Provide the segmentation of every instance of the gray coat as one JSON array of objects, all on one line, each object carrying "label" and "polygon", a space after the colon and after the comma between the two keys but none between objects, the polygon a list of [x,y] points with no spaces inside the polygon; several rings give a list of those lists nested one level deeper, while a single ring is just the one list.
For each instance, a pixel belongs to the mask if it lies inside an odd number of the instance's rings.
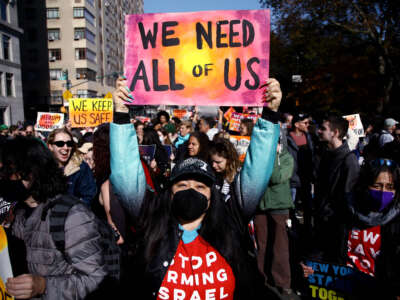
[{"label": "gray coat", "polygon": [[70,210],[65,222],[65,253],[72,261],[72,265],[68,264],[65,260],[62,253],[57,250],[49,231],[49,223],[50,209],[45,220],[41,220],[42,212],[45,204],[40,204],[27,219],[25,219],[23,210],[18,212],[12,229],[15,236],[24,240],[26,247],[28,268],[30,273],[43,276],[46,280],[46,290],[40,299],[84,299],[87,294],[95,290],[102,281],[106,275],[106,269],[100,243],[100,237],[94,215],[83,203],[72,206]]}]

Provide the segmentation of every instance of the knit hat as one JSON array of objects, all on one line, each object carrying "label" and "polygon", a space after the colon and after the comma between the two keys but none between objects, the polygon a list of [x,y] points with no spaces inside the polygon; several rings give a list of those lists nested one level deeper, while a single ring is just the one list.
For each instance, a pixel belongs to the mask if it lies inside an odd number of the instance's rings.
[{"label": "knit hat", "polygon": [[8,130],[8,126],[4,124],[3,124],[1,125],[0,126],[0,131],[7,130]]},{"label": "knit hat", "polygon": [[171,175],[169,179],[171,184],[172,184],[180,180],[189,179],[194,179],[204,183],[210,186],[215,182],[216,178],[213,170],[211,166],[205,162],[197,158],[188,158],[175,166],[172,171]]}]

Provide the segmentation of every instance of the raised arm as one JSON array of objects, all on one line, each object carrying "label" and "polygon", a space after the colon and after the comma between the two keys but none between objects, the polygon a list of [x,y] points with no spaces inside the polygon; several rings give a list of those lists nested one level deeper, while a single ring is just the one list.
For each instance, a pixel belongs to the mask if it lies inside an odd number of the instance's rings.
[{"label": "raised arm", "polygon": [[132,216],[137,217],[145,195],[146,187],[146,179],[140,159],[138,143],[135,128],[129,121],[128,110],[124,103],[128,102],[132,102],[130,91],[126,86],[126,80],[120,77],[117,81],[117,88],[113,95],[114,107],[115,114],[114,121],[110,126],[110,134],[111,174],[110,178],[114,191],[120,198],[122,204]]},{"label": "raised arm", "polygon": [[269,79],[266,84],[266,91],[264,99],[267,105],[263,109],[262,116],[257,121],[252,133],[251,140],[246,156],[244,164],[239,175],[236,187],[236,192],[239,196],[239,203],[242,208],[242,212],[244,217],[249,220],[254,215],[260,200],[266,189],[273,169],[277,145],[279,137],[279,116],[277,112],[281,101],[282,95],[278,81],[274,79]]}]

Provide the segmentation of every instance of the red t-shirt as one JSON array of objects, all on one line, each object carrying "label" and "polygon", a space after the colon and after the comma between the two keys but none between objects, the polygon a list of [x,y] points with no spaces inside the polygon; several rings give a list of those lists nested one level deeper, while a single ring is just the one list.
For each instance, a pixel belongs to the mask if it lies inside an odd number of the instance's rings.
[{"label": "red t-shirt", "polygon": [[209,299],[217,300],[221,299],[232,300],[235,287],[235,279],[231,268],[222,256],[208,243],[199,235],[195,240],[187,244],[180,241],[175,255],[164,278],[157,297],[158,300],[173,299],[179,300],[183,299],[192,300]]},{"label": "red t-shirt", "polygon": [[381,226],[375,226],[364,230],[354,229],[349,232],[348,243],[348,257],[351,262],[357,267],[357,269],[369,275],[374,276],[375,268],[375,262],[376,258],[380,251],[381,245]]},{"label": "red t-shirt", "polygon": [[290,134],[294,141],[297,146],[299,147],[307,144],[307,142],[306,135],[303,133],[299,136],[294,133],[295,132],[290,132]]}]

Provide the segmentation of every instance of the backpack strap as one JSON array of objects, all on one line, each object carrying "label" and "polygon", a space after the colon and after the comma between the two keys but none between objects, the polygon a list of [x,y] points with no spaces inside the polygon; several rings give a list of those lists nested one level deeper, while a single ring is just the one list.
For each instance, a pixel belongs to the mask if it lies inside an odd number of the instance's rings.
[{"label": "backpack strap", "polygon": [[44,207],[42,214],[42,220],[44,221],[47,215],[49,210],[50,210],[49,228],[50,234],[54,242],[56,247],[63,255],[66,261],[70,264],[72,263],[69,257],[65,253],[65,222],[69,212],[72,207],[76,204],[82,202],[76,198],[65,196],[60,196],[55,199],[49,202],[49,204]]}]

